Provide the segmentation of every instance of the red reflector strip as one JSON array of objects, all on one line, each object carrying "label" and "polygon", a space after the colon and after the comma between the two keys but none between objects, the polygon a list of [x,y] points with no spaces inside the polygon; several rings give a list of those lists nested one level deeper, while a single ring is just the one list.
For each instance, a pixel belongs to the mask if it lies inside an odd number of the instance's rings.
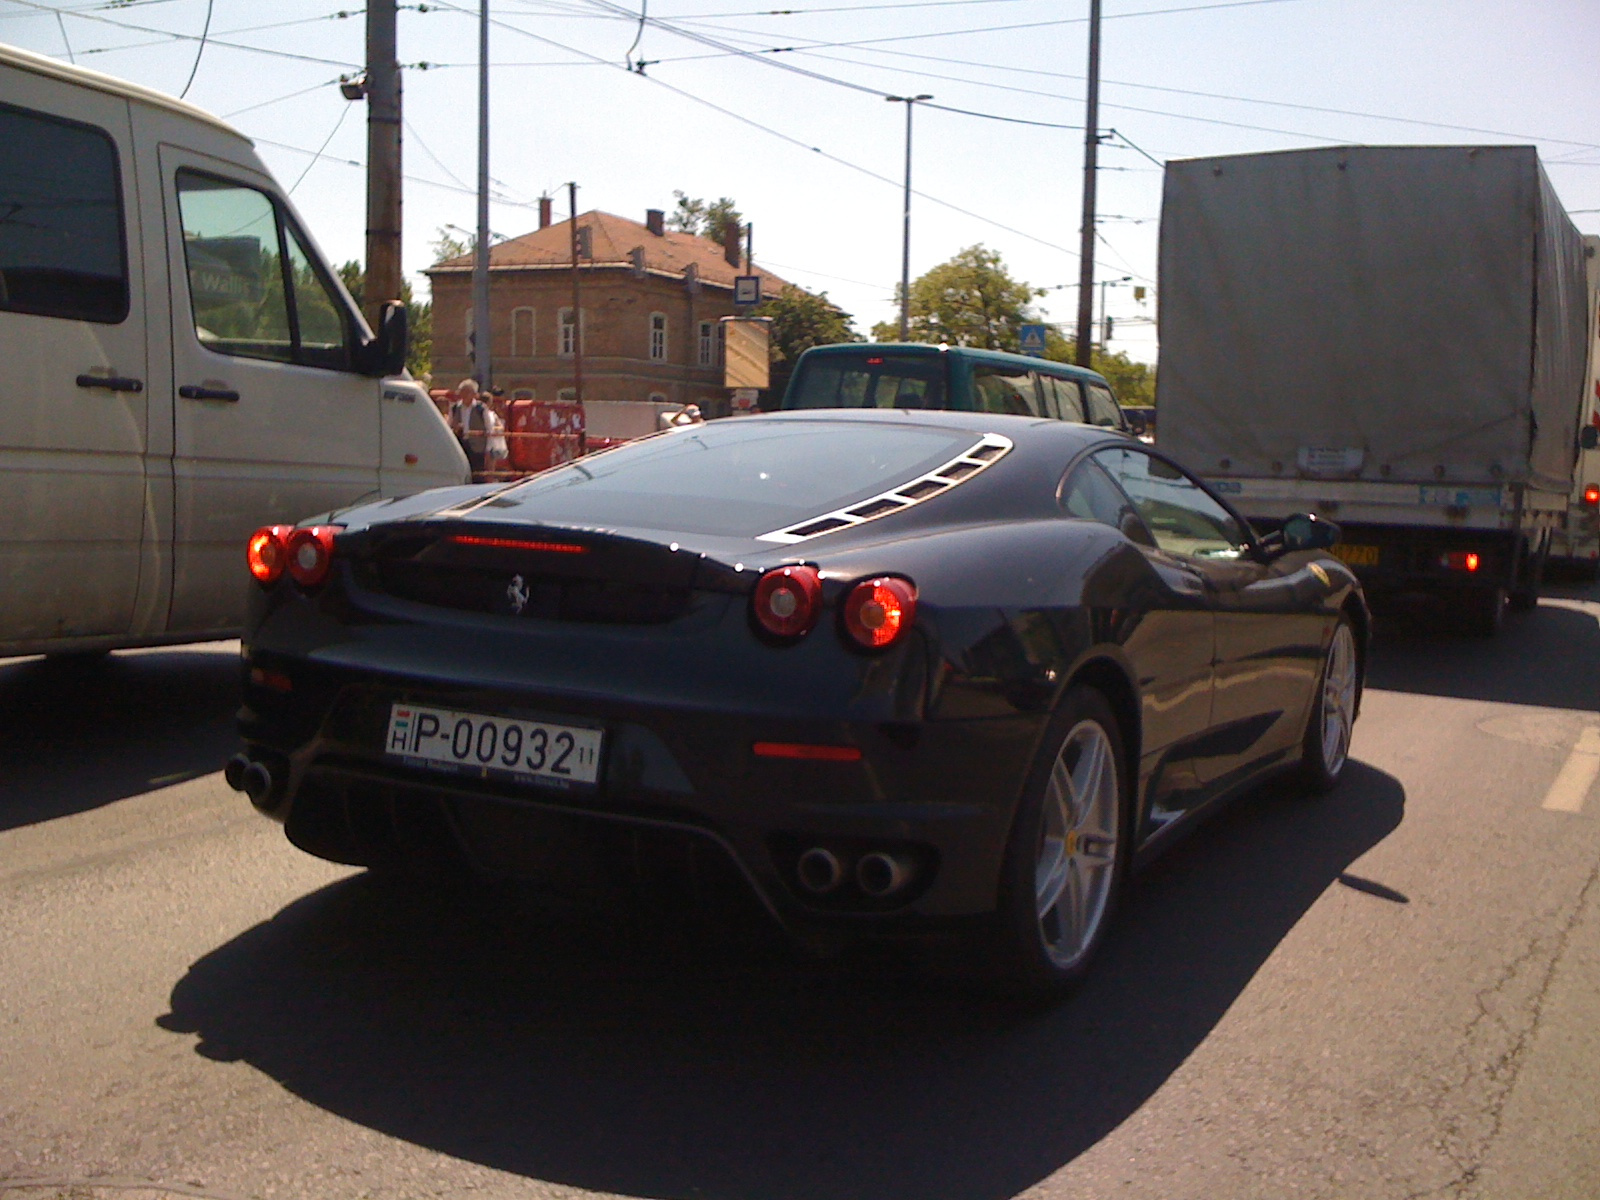
[{"label": "red reflector strip", "polygon": [[587,553],[588,547],[577,544],[458,534],[448,538],[451,542],[463,545],[554,553],[575,554]]},{"label": "red reflector strip", "polygon": [[270,671],[257,667],[252,667],[250,673],[250,679],[253,684],[282,692],[291,692],[293,687],[292,680],[287,675],[280,672]]},{"label": "red reflector strip", "polygon": [[862,751],[856,746],[816,744],[765,742],[755,742],[752,747],[753,754],[761,757],[848,762],[859,761],[862,757]]}]

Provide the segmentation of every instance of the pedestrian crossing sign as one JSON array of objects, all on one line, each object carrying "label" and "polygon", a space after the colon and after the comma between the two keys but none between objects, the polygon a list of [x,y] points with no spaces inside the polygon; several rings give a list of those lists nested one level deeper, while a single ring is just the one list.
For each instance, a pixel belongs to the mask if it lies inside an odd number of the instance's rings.
[{"label": "pedestrian crossing sign", "polygon": [[1020,328],[1020,349],[1022,354],[1037,357],[1043,357],[1046,349],[1046,333],[1047,327],[1043,324],[1022,324]]}]

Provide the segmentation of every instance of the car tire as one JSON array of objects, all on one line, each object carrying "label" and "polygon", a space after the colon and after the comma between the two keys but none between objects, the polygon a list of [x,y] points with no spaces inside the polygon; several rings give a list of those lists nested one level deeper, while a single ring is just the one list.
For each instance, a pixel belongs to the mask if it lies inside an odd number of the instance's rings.
[{"label": "car tire", "polygon": [[1122,890],[1130,859],[1132,783],[1127,774],[1121,729],[1108,701],[1096,689],[1078,684],[1067,692],[1052,718],[1020,800],[1002,867],[998,910],[999,930],[992,979],[1004,993],[1025,998],[1052,998],[1083,977],[1104,938]]},{"label": "car tire", "polygon": [[1340,616],[1329,642],[1313,696],[1304,739],[1300,776],[1307,789],[1315,793],[1324,793],[1336,786],[1347,764],[1353,726],[1360,699],[1361,683],[1359,652],[1352,624],[1347,617]]}]

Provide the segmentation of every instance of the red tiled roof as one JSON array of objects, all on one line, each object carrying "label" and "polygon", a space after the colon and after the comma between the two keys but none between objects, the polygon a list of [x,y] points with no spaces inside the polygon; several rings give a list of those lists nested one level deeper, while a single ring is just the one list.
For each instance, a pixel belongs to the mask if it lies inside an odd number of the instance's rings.
[{"label": "red tiled roof", "polygon": [[[696,266],[702,283],[732,290],[735,276],[742,273],[725,260],[722,245],[700,236],[668,230],[663,236],[654,235],[644,224],[594,209],[577,217],[579,228],[590,227],[592,259],[580,260],[583,267],[632,267],[631,251],[642,246],[646,271],[682,277],[691,263]],[[570,219],[493,245],[490,250],[490,269],[541,268],[569,268],[571,259]],[[425,274],[470,271],[474,262],[470,254],[436,263]],[[758,266],[754,272],[763,278],[762,295],[770,297],[792,285]]]}]

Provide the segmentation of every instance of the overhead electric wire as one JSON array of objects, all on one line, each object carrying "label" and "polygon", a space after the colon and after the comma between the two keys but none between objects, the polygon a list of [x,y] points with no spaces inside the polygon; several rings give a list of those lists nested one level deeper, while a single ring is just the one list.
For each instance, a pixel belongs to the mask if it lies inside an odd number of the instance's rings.
[{"label": "overhead electric wire", "polygon": [[[810,15],[820,13],[850,12],[921,8],[1004,2],[1010,0],[916,0],[903,4],[883,4],[879,3],[796,9],[758,10],[704,14],[674,14],[667,19],[675,20],[773,16]],[[1101,21],[1256,6],[1268,4],[1293,3],[1300,0],[1224,0],[1217,2],[1174,8],[1141,11],[1129,13],[1102,14]],[[1046,23],[1051,24],[1088,23],[1089,17],[1077,17]]]},{"label": "overhead electric wire", "polygon": [[292,195],[321,158],[324,152],[337,134],[353,105],[347,102],[343,106],[331,132],[292,186],[288,190],[288,195]]},{"label": "overhead electric wire", "polygon": [[225,121],[234,117],[329,87],[341,81],[339,77],[338,77],[267,100],[252,104],[230,112],[219,114]]},{"label": "overhead electric wire", "polygon": [[[34,0],[9,0],[30,9],[48,13],[63,12],[78,19],[96,22],[125,30],[164,35],[178,41],[201,41],[199,35],[181,33],[102,17],[90,12],[59,9],[54,6]],[[206,44],[284,59],[341,67],[352,70],[359,69],[362,64],[343,60],[330,59],[209,38]]]},{"label": "overhead electric wire", "polygon": [[190,74],[182,90],[179,94],[180,99],[185,98],[193,83],[206,47],[214,6],[214,0],[207,0],[207,7],[203,26]]}]

